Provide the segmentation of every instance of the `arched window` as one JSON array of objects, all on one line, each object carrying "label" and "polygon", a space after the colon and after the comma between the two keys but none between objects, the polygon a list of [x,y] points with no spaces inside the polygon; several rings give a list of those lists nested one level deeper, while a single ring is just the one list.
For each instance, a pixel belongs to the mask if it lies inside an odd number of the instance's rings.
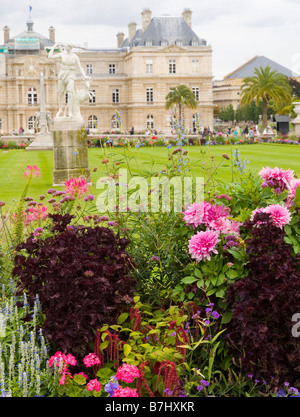
[{"label": "arched window", "polygon": [[28,105],[36,105],[37,103],[37,91],[34,87],[30,87],[28,90],[28,95],[27,93],[28,99]]},{"label": "arched window", "polygon": [[154,128],[154,119],[153,115],[148,115],[147,118],[147,128],[152,129]]},{"label": "arched window", "polygon": [[91,115],[90,117],[89,115],[88,122],[88,128],[91,129],[97,129],[98,121],[97,117],[95,115]]},{"label": "arched window", "polygon": [[35,126],[36,116],[30,116],[28,120],[28,128],[29,132],[30,130],[34,130]]}]

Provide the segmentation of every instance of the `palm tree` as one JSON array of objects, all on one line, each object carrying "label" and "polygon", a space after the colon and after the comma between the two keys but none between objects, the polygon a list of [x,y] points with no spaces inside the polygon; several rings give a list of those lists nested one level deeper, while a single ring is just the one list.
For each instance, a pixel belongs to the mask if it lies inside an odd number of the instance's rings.
[{"label": "palm tree", "polygon": [[291,103],[291,92],[292,90],[288,81],[287,77],[275,70],[271,70],[270,66],[266,66],[265,68],[262,67],[254,69],[254,76],[246,77],[243,81],[241,96],[241,105],[250,104],[255,99],[257,104],[261,99],[263,104],[262,119],[262,127],[264,130],[267,126],[267,109],[269,101],[272,101],[274,105],[279,105],[283,102]]},{"label": "palm tree", "polygon": [[197,107],[197,101],[194,94],[190,88],[185,85],[180,85],[176,87],[172,87],[166,97],[166,101],[165,105],[166,109],[170,109],[171,107],[179,105],[178,106],[179,119],[181,122],[183,111],[184,104],[185,105],[189,108],[193,109]]}]

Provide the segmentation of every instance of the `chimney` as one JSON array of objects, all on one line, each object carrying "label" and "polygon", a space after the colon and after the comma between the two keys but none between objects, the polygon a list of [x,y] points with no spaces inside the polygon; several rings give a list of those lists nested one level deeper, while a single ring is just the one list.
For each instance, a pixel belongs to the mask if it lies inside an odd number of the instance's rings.
[{"label": "chimney", "polygon": [[129,34],[128,39],[129,37],[129,42],[131,42],[136,32],[136,30],[137,24],[133,22],[132,22],[128,24],[128,30]]},{"label": "chimney", "polygon": [[149,25],[151,21],[151,13],[150,9],[146,9],[146,7],[141,14],[142,14],[142,28],[143,32],[145,32]]},{"label": "chimney", "polygon": [[4,34],[4,43],[5,45],[8,41],[10,37],[10,30],[8,26],[6,26],[3,28]]},{"label": "chimney", "polygon": [[49,38],[54,44],[55,42],[55,30],[53,26],[50,26],[49,29]]},{"label": "chimney", "polygon": [[191,27],[192,27],[192,20],[191,22],[192,16],[192,11],[190,9],[186,8],[186,10],[185,8],[182,14],[182,16],[186,23]]},{"label": "chimney", "polygon": [[121,48],[122,45],[124,41],[124,37],[125,37],[124,33],[120,32],[116,34],[117,38],[117,47],[120,48]]}]

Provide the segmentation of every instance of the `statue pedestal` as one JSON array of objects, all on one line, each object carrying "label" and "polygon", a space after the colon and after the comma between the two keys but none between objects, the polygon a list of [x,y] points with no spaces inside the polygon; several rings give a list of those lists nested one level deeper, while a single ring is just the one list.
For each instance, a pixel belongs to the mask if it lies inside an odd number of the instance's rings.
[{"label": "statue pedestal", "polygon": [[52,133],[37,133],[35,136],[34,141],[26,148],[26,152],[28,150],[52,150],[53,148],[53,137]]},{"label": "statue pedestal", "polygon": [[67,118],[54,118],[53,137],[53,154],[54,158],[53,181],[53,186],[63,185],[68,180],[73,177],[84,177],[89,185],[91,185],[91,174],[88,163],[88,155],[87,134],[83,122],[75,119]]}]

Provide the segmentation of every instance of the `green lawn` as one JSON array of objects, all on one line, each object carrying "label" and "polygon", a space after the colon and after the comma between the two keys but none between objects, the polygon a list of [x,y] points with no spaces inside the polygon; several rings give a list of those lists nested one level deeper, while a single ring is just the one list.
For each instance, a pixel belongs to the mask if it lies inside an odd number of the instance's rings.
[{"label": "green lawn", "polygon": [[[205,171],[200,167],[210,165],[212,155],[217,165],[222,160],[224,162],[218,171],[218,177],[221,181],[231,182],[231,161],[224,160],[221,155],[225,153],[231,157],[234,150],[239,148],[241,160],[249,160],[246,170],[257,174],[263,166],[278,167],[285,169],[291,169],[295,171],[296,176],[300,177],[300,146],[277,144],[255,144],[251,145],[198,147],[194,146],[185,147],[191,160],[193,175],[203,176]],[[52,186],[53,151],[38,151],[10,150],[0,152],[0,173],[1,179],[0,200],[9,203],[18,198],[23,189],[26,179],[23,175],[27,165],[37,165],[40,169],[40,177],[33,179],[30,189],[29,195],[35,198],[44,193]],[[125,167],[125,158],[129,163],[131,174],[136,175],[146,171],[154,173],[166,168],[169,163],[168,154],[176,148],[169,150],[164,147],[131,148],[129,151],[122,148],[108,148],[104,153],[100,148],[89,148],[89,163],[91,170],[97,167],[97,171],[92,173],[93,186],[90,192],[96,195],[99,193],[95,186],[98,179],[105,175],[106,166],[100,162],[104,158],[108,158],[110,162],[119,160],[124,162],[120,167]]]}]

